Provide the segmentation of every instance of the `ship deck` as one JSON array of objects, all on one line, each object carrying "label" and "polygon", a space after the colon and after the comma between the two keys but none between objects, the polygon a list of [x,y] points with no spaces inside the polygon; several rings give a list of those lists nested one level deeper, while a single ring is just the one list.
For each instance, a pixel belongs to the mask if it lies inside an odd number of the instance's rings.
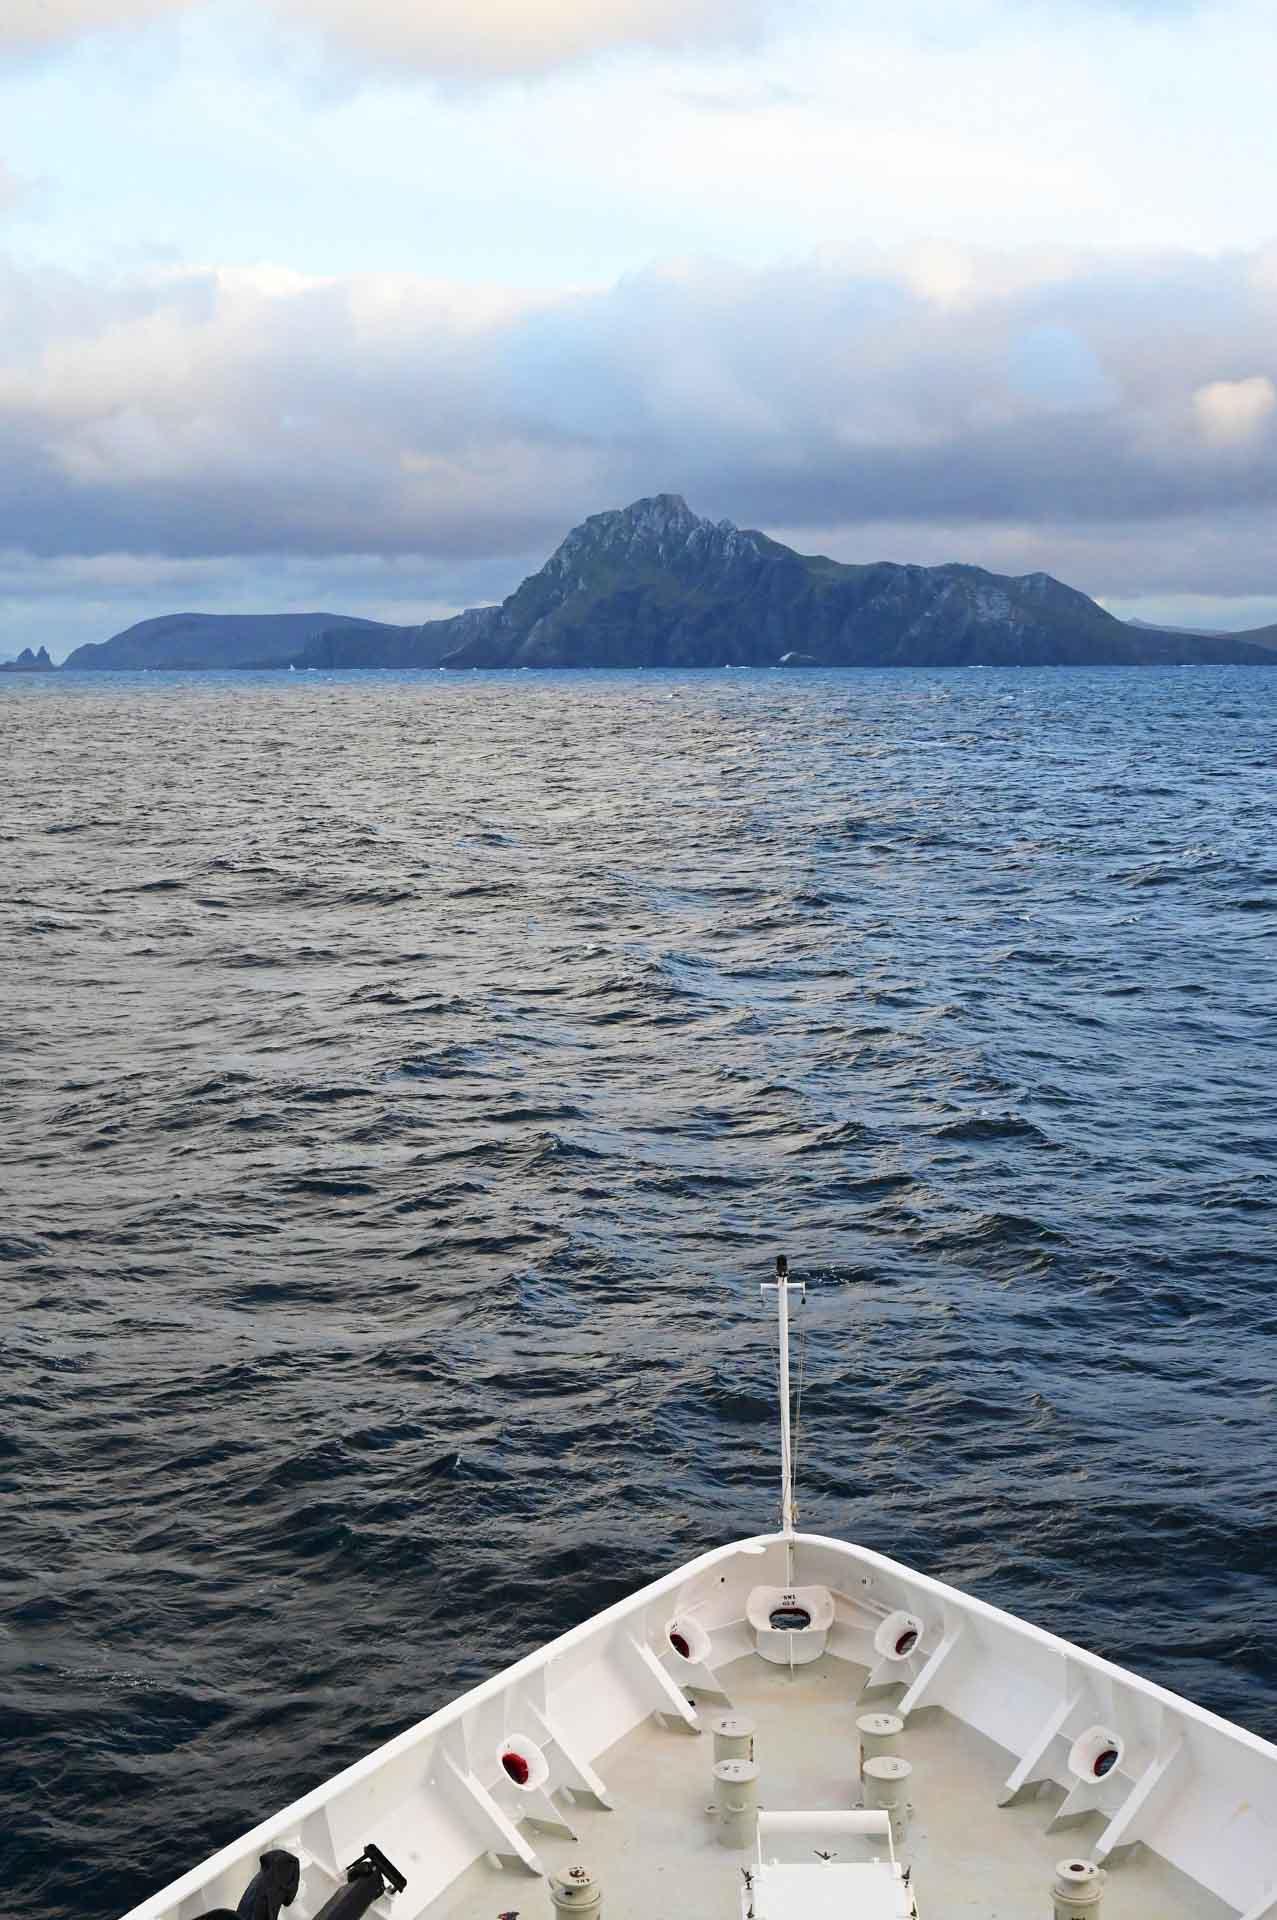
[{"label": "ship deck", "polygon": [[[913,1815],[897,1856],[910,1870],[921,1920],[1025,1920],[1050,1913],[1055,1863],[1082,1857],[1103,1823],[1096,1814],[1046,1832],[1063,1792],[1050,1784],[1029,1791],[1008,1808],[997,1804],[1013,1756],[939,1707],[912,1712],[897,1750],[911,1763]],[[594,1761],[615,1805],[606,1812],[584,1797],[564,1811],[579,1837],[575,1843],[546,1829],[524,1829],[550,1872],[583,1862],[599,1879],[607,1920],[740,1920],[741,1869],[755,1857],[720,1845],[713,1818],[712,1738],[653,1715]],[[858,1712],[891,1708],[893,1693],[883,1691],[856,1705],[865,1670],[828,1655],[791,1673],[750,1654],[719,1671],[733,1707],[755,1719],[760,1806],[770,1810],[848,1809],[860,1803],[855,1723]],[[1236,1912],[1138,1843],[1110,1859],[1102,1909],[1105,1920],[1233,1920]],[[514,1864],[483,1856],[428,1908],[433,1920],[493,1920],[514,1910],[525,1920],[553,1920],[547,1885]],[[706,1698],[700,1704],[708,1720],[724,1703]]]}]

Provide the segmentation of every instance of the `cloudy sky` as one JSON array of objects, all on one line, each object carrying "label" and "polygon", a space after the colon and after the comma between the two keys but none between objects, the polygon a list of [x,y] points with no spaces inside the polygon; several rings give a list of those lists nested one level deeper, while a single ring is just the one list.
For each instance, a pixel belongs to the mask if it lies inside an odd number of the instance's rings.
[{"label": "cloudy sky", "polygon": [[504,595],[583,514],[661,489],[683,492],[695,508],[846,559],[968,560],[1015,573],[1045,567],[1126,615],[1224,627],[1277,621],[1277,227],[1274,0],[618,0],[0,0],[0,654],[44,641],[55,654],[161,611],[324,609],[409,621]]}]

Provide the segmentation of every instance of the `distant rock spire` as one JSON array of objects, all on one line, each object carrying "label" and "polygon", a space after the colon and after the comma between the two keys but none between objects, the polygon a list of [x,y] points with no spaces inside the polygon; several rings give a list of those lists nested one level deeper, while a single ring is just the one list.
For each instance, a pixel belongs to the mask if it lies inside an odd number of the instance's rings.
[{"label": "distant rock spire", "polygon": [[57,671],[55,664],[50,657],[45,647],[41,646],[38,651],[34,651],[29,647],[25,648],[11,661],[0,663],[0,671],[15,672],[36,672]]}]

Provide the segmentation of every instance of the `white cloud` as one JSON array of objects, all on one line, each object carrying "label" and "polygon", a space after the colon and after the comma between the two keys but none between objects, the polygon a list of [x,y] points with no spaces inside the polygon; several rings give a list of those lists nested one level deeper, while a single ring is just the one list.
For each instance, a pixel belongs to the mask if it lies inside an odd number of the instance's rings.
[{"label": "white cloud", "polygon": [[[907,0],[885,12],[869,0],[704,2],[680,15],[695,47],[623,39],[674,31],[669,0],[644,10],[512,0],[518,31],[487,32],[495,13],[460,14],[459,1],[247,0],[183,1],[181,26],[9,69],[0,103],[1,144],[14,165],[50,184],[38,225],[23,241],[47,257],[82,262],[167,244],[193,259],[279,260],[334,273],[391,265],[490,279],[610,277],[656,258],[713,251],[753,264],[852,245],[917,243],[917,278],[952,305],[988,297],[987,259],[971,281],[967,257],[991,245],[1250,247],[1273,228],[1264,149],[1274,48],[1272,0],[1213,0],[1210,14],[1157,27],[1129,9],[1070,0]],[[739,52],[730,39],[751,21],[759,43]],[[387,53],[410,30],[416,50]],[[0,0],[0,46],[9,16]],[[1187,119],[1172,104],[1193,98]]]},{"label": "white cloud", "polygon": [[[1277,437],[1260,431],[1276,405],[1272,375],[1219,383],[1219,362],[1276,368],[1268,298],[1245,259],[988,256],[969,251],[960,302],[921,293],[909,260],[809,262],[755,271],[694,262],[559,296],[465,287],[407,275],[316,278],[289,272],[157,272],[107,284],[0,270],[0,523],[13,546],[48,558],[136,553],[174,563],[317,564],[333,553],[377,554],[438,576],[428,600],[498,596],[512,585],[519,556],[537,559],[583,514],[663,488],[682,490],[700,510],[768,528],[813,529],[847,557],[963,558],[1025,572],[1041,567],[1108,594],[1211,591],[1264,591],[1256,572],[1277,497]],[[1219,459],[1219,434],[1250,430],[1247,460]]]},{"label": "white cloud", "polygon": [[[882,33],[882,13],[873,0],[848,0],[837,14],[820,0],[644,0],[257,0],[251,10],[264,23],[298,29],[366,61],[464,80],[541,74],[622,48],[674,51],[749,46],[766,33],[810,21],[841,24],[862,40]],[[987,47],[992,40],[1019,33],[1027,20],[1031,32],[1108,19],[1140,26],[1144,16],[1189,20],[1203,0],[993,0],[907,0],[893,15],[894,36],[944,53]],[[210,12],[210,0],[5,0],[0,19],[0,49],[24,51],[64,43],[95,32],[134,29],[163,18]]]},{"label": "white cloud", "polygon": [[23,50],[52,45],[96,31],[135,27],[184,9],[188,0],[5,0],[0,20],[0,48]]},{"label": "white cloud", "polygon": [[407,62],[420,69],[465,78],[541,73],[621,46],[680,49],[745,42],[761,27],[762,0],[425,0],[280,0],[272,0],[277,14],[379,62]]},{"label": "white cloud", "polygon": [[1215,381],[1198,387],[1193,395],[1193,407],[1202,436],[1212,446],[1226,448],[1245,446],[1254,442],[1277,410],[1277,388],[1268,376],[1255,375],[1235,381]]},{"label": "white cloud", "polygon": [[[485,78],[543,73],[623,46],[673,50],[747,44],[761,30],[771,0],[261,0],[260,13],[280,25],[300,28],[375,63],[403,63],[422,71],[459,78]],[[195,13],[199,0],[6,0],[0,20],[0,48],[21,51],[69,41],[93,32],[137,28],[159,19]]]},{"label": "white cloud", "polygon": [[47,197],[46,182],[38,178],[18,174],[9,166],[4,158],[0,155],[0,221],[10,216],[27,217],[40,212]]}]

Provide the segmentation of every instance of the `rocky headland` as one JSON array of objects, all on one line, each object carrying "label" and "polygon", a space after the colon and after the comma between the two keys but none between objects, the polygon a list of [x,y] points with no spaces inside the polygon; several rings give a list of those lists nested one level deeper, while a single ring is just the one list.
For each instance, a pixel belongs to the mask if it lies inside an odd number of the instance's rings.
[{"label": "rocky headland", "polygon": [[571,531],[543,566],[500,603],[403,628],[330,615],[218,616],[188,614],[142,623],[100,645],[77,648],[65,664],[70,669],[161,667],[435,668],[1010,667],[1222,663],[1277,664],[1277,629],[1249,635],[1196,633],[1124,624],[1083,593],[1040,571],[1012,578],[960,563],[929,567],[887,562],[849,564],[796,552],[762,533],[697,516],[680,496],[667,492],[588,518]]}]

